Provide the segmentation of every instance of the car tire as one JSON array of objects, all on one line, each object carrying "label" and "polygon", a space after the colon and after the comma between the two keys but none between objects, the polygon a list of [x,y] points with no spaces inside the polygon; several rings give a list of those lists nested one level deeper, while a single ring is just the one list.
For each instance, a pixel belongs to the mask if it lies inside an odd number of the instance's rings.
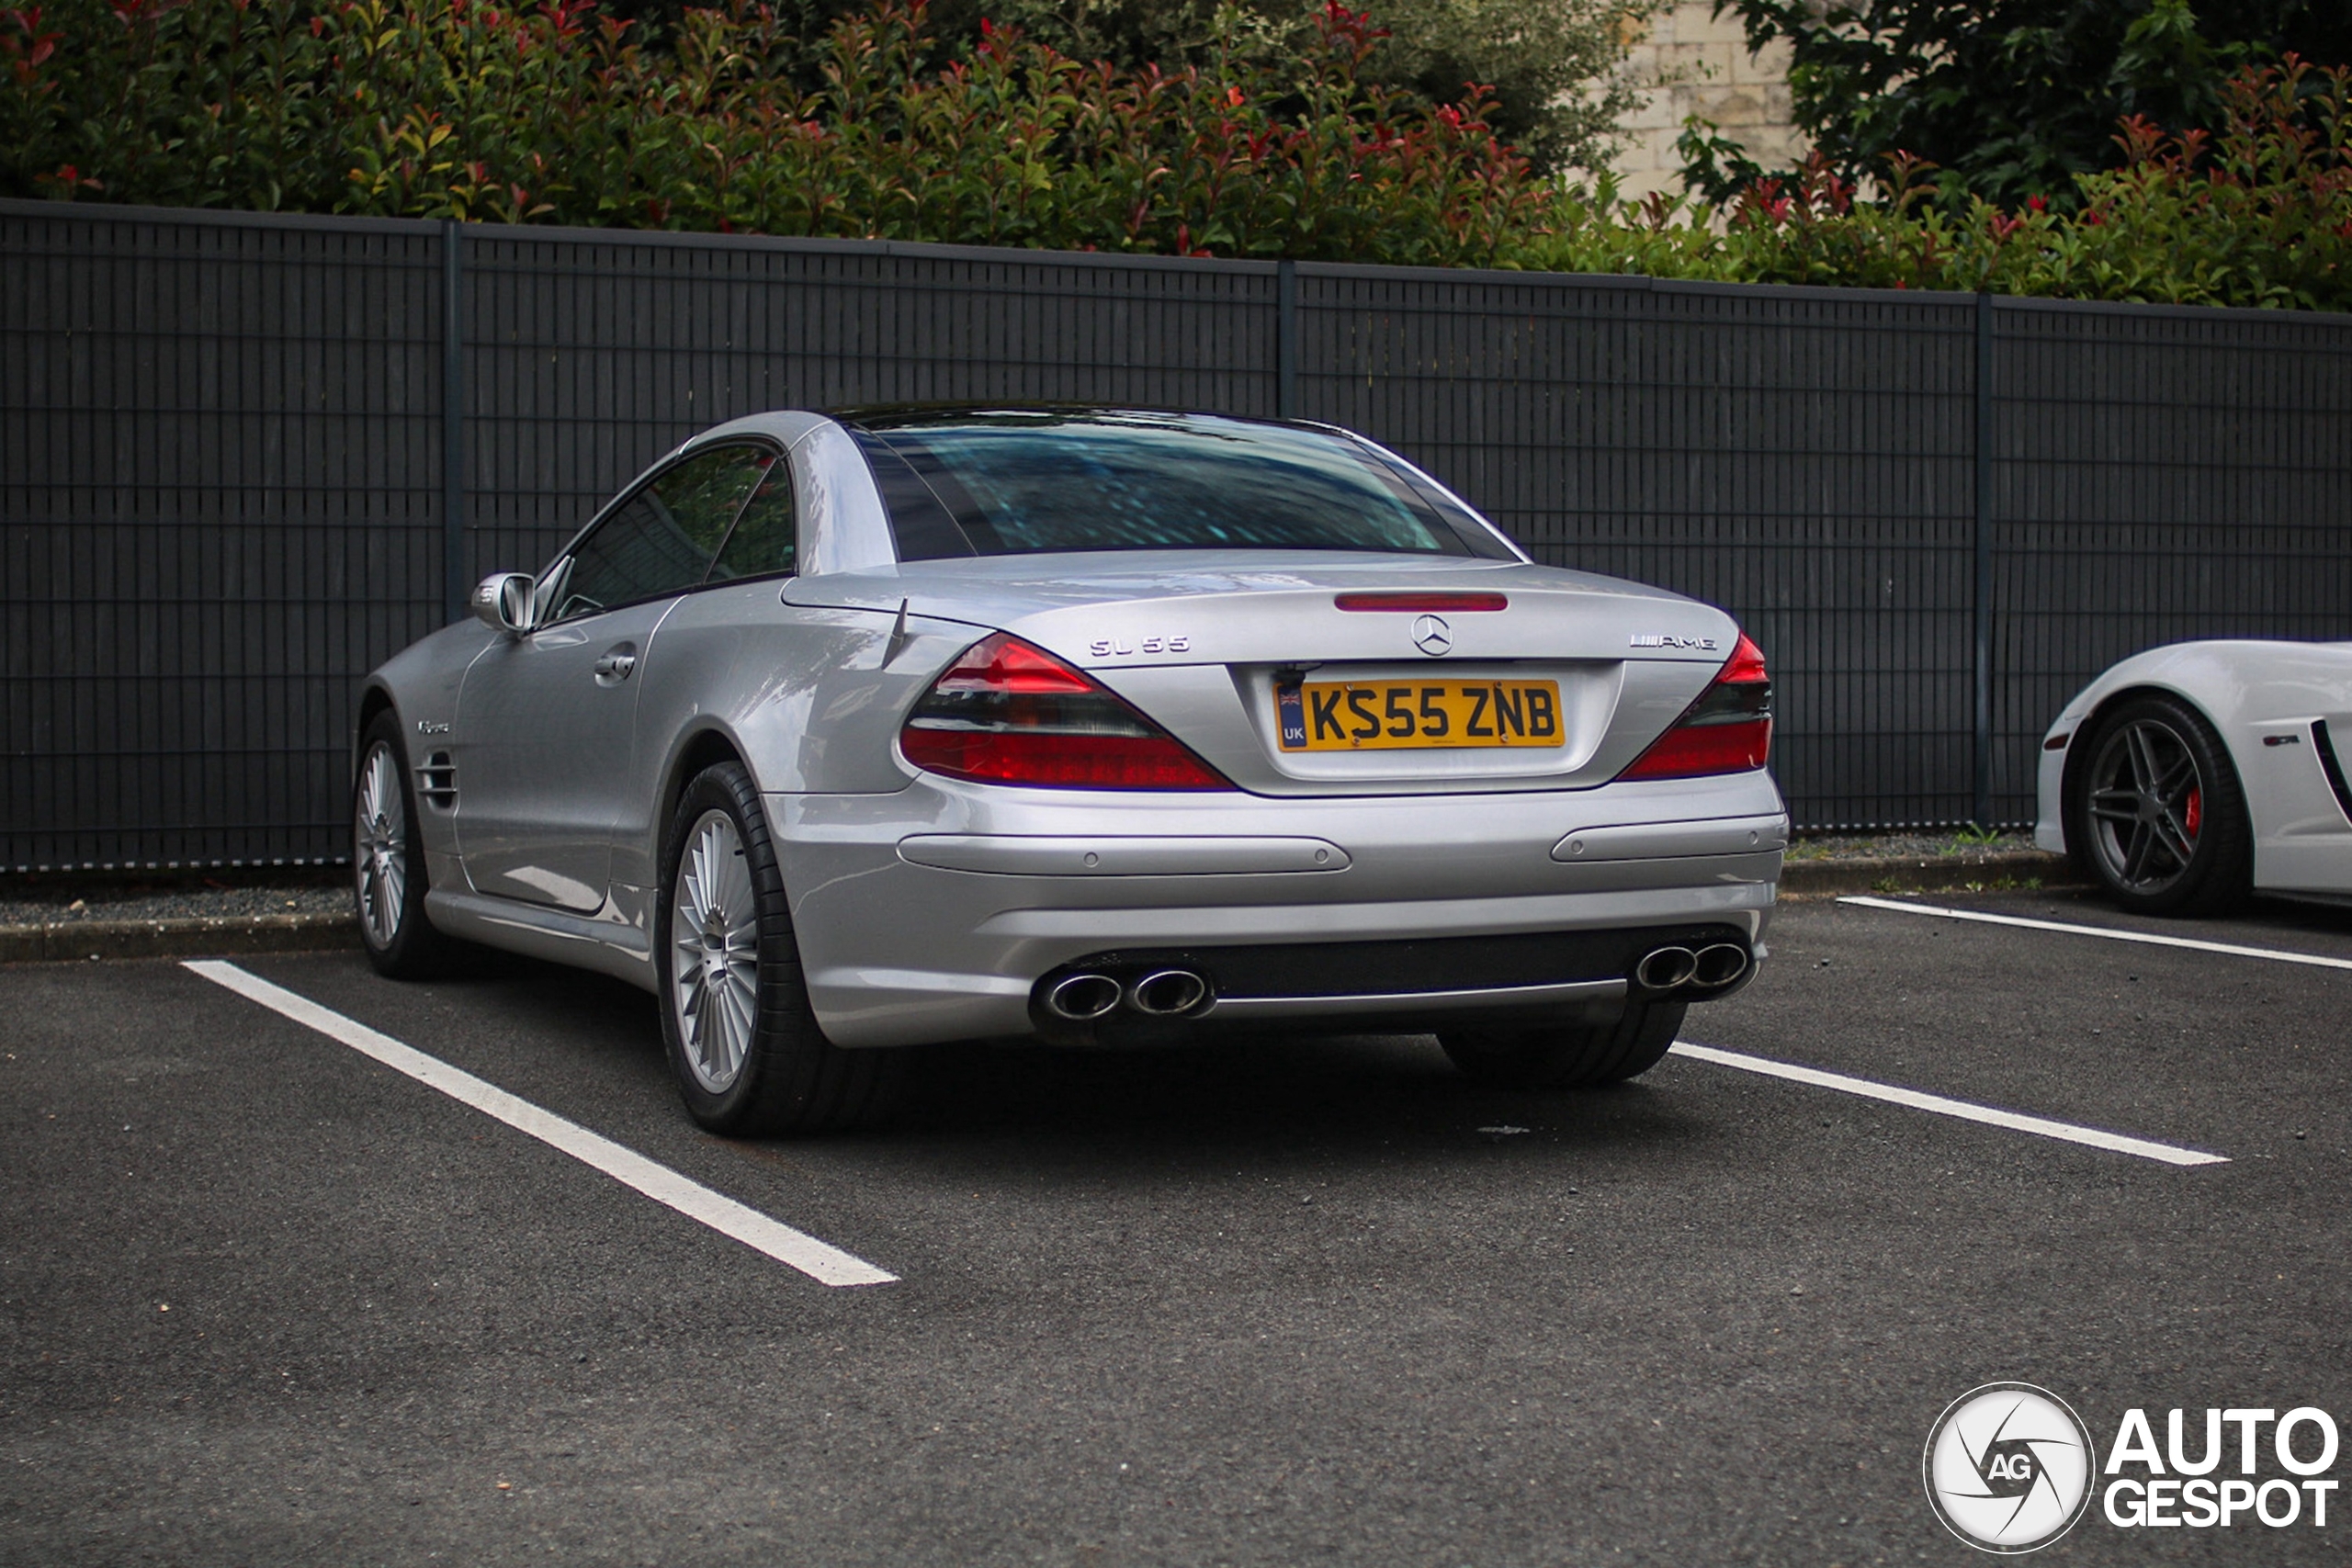
[{"label": "car tire", "polygon": [[398,716],[389,709],[379,713],[363,732],[352,801],[355,911],[368,958],[378,973],[398,979],[427,979],[448,970],[458,945],[431,925],[424,908],[428,881],[412,779]]},{"label": "car tire", "polygon": [[2167,694],[2149,694],[2129,699],[2106,712],[2080,744],[2079,762],[2068,770],[2064,814],[2068,848],[2120,907],[2143,914],[2224,913],[2251,893],[2252,834],[2242,785],[2220,737],[2193,705]]},{"label": "car tire", "polygon": [[888,1049],[842,1050],[826,1039],[809,1004],[782,875],[756,786],[742,764],[729,761],[704,770],[685,785],[665,837],[654,942],[663,1035],[673,1072],[690,1115],[709,1132],[741,1137],[842,1131],[875,1124],[893,1109],[905,1077],[905,1053]]},{"label": "car tire", "polygon": [[1438,1035],[1442,1047],[1461,1073],[1483,1087],[1514,1089],[1555,1089],[1596,1087],[1630,1080],[1654,1066],[1668,1053],[1685,1017],[1688,1003],[1635,1000],[1613,1024],[1449,1031]]}]

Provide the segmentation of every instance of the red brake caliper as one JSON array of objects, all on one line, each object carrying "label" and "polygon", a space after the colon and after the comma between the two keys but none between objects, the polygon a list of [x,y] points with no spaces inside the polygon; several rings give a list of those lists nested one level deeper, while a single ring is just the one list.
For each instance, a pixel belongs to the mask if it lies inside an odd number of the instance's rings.
[{"label": "red brake caliper", "polygon": [[2188,793],[2184,805],[2184,823],[2188,833],[2192,841],[2199,835],[2201,821],[2201,787],[2194,787]]}]

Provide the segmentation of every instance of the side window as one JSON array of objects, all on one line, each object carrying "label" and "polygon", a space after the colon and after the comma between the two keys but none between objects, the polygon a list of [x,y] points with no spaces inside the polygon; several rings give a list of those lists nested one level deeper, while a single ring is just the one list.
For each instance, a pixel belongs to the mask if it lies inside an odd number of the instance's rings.
[{"label": "side window", "polygon": [[582,542],[564,567],[554,619],[566,619],[624,604],[682,592],[706,580],[715,555],[744,502],[775,458],[765,446],[725,446],[697,455],[668,469],[641,489]]},{"label": "side window", "polygon": [[709,574],[713,581],[787,573],[797,571],[797,514],[789,463],[779,459],[769,468],[765,478],[741,513]]}]

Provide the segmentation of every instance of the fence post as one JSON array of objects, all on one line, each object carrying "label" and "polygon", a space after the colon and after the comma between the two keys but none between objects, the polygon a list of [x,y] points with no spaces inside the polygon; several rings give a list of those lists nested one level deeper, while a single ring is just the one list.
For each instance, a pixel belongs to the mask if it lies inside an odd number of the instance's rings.
[{"label": "fence post", "polygon": [[1298,418],[1296,382],[1298,364],[1297,283],[1295,263],[1287,259],[1278,262],[1277,378],[1277,416],[1283,419]]},{"label": "fence post", "polygon": [[441,230],[444,305],[442,330],[443,405],[443,543],[446,620],[456,621],[465,615],[469,598],[465,561],[463,300],[463,239],[460,222],[444,220]]},{"label": "fence post", "polygon": [[1993,466],[1995,347],[1993,295],[1979,292],[1975,298],[1974,333],[1976,353],[1973,438],[1973,822],[1980,830],[1992,827],[1993,812]]}]

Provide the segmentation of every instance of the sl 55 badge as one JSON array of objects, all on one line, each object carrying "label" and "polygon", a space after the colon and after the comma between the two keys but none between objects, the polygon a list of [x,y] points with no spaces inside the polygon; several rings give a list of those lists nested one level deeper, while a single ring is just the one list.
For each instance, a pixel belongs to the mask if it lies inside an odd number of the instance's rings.
[{"label": "sl 55 badge", "polygon": [[1121,639],[1097,639],[1089,644],[1090,656],[1099,658],[1185,652],[1189,650],[1189,635],[1149,637],[1132,646]]}]

